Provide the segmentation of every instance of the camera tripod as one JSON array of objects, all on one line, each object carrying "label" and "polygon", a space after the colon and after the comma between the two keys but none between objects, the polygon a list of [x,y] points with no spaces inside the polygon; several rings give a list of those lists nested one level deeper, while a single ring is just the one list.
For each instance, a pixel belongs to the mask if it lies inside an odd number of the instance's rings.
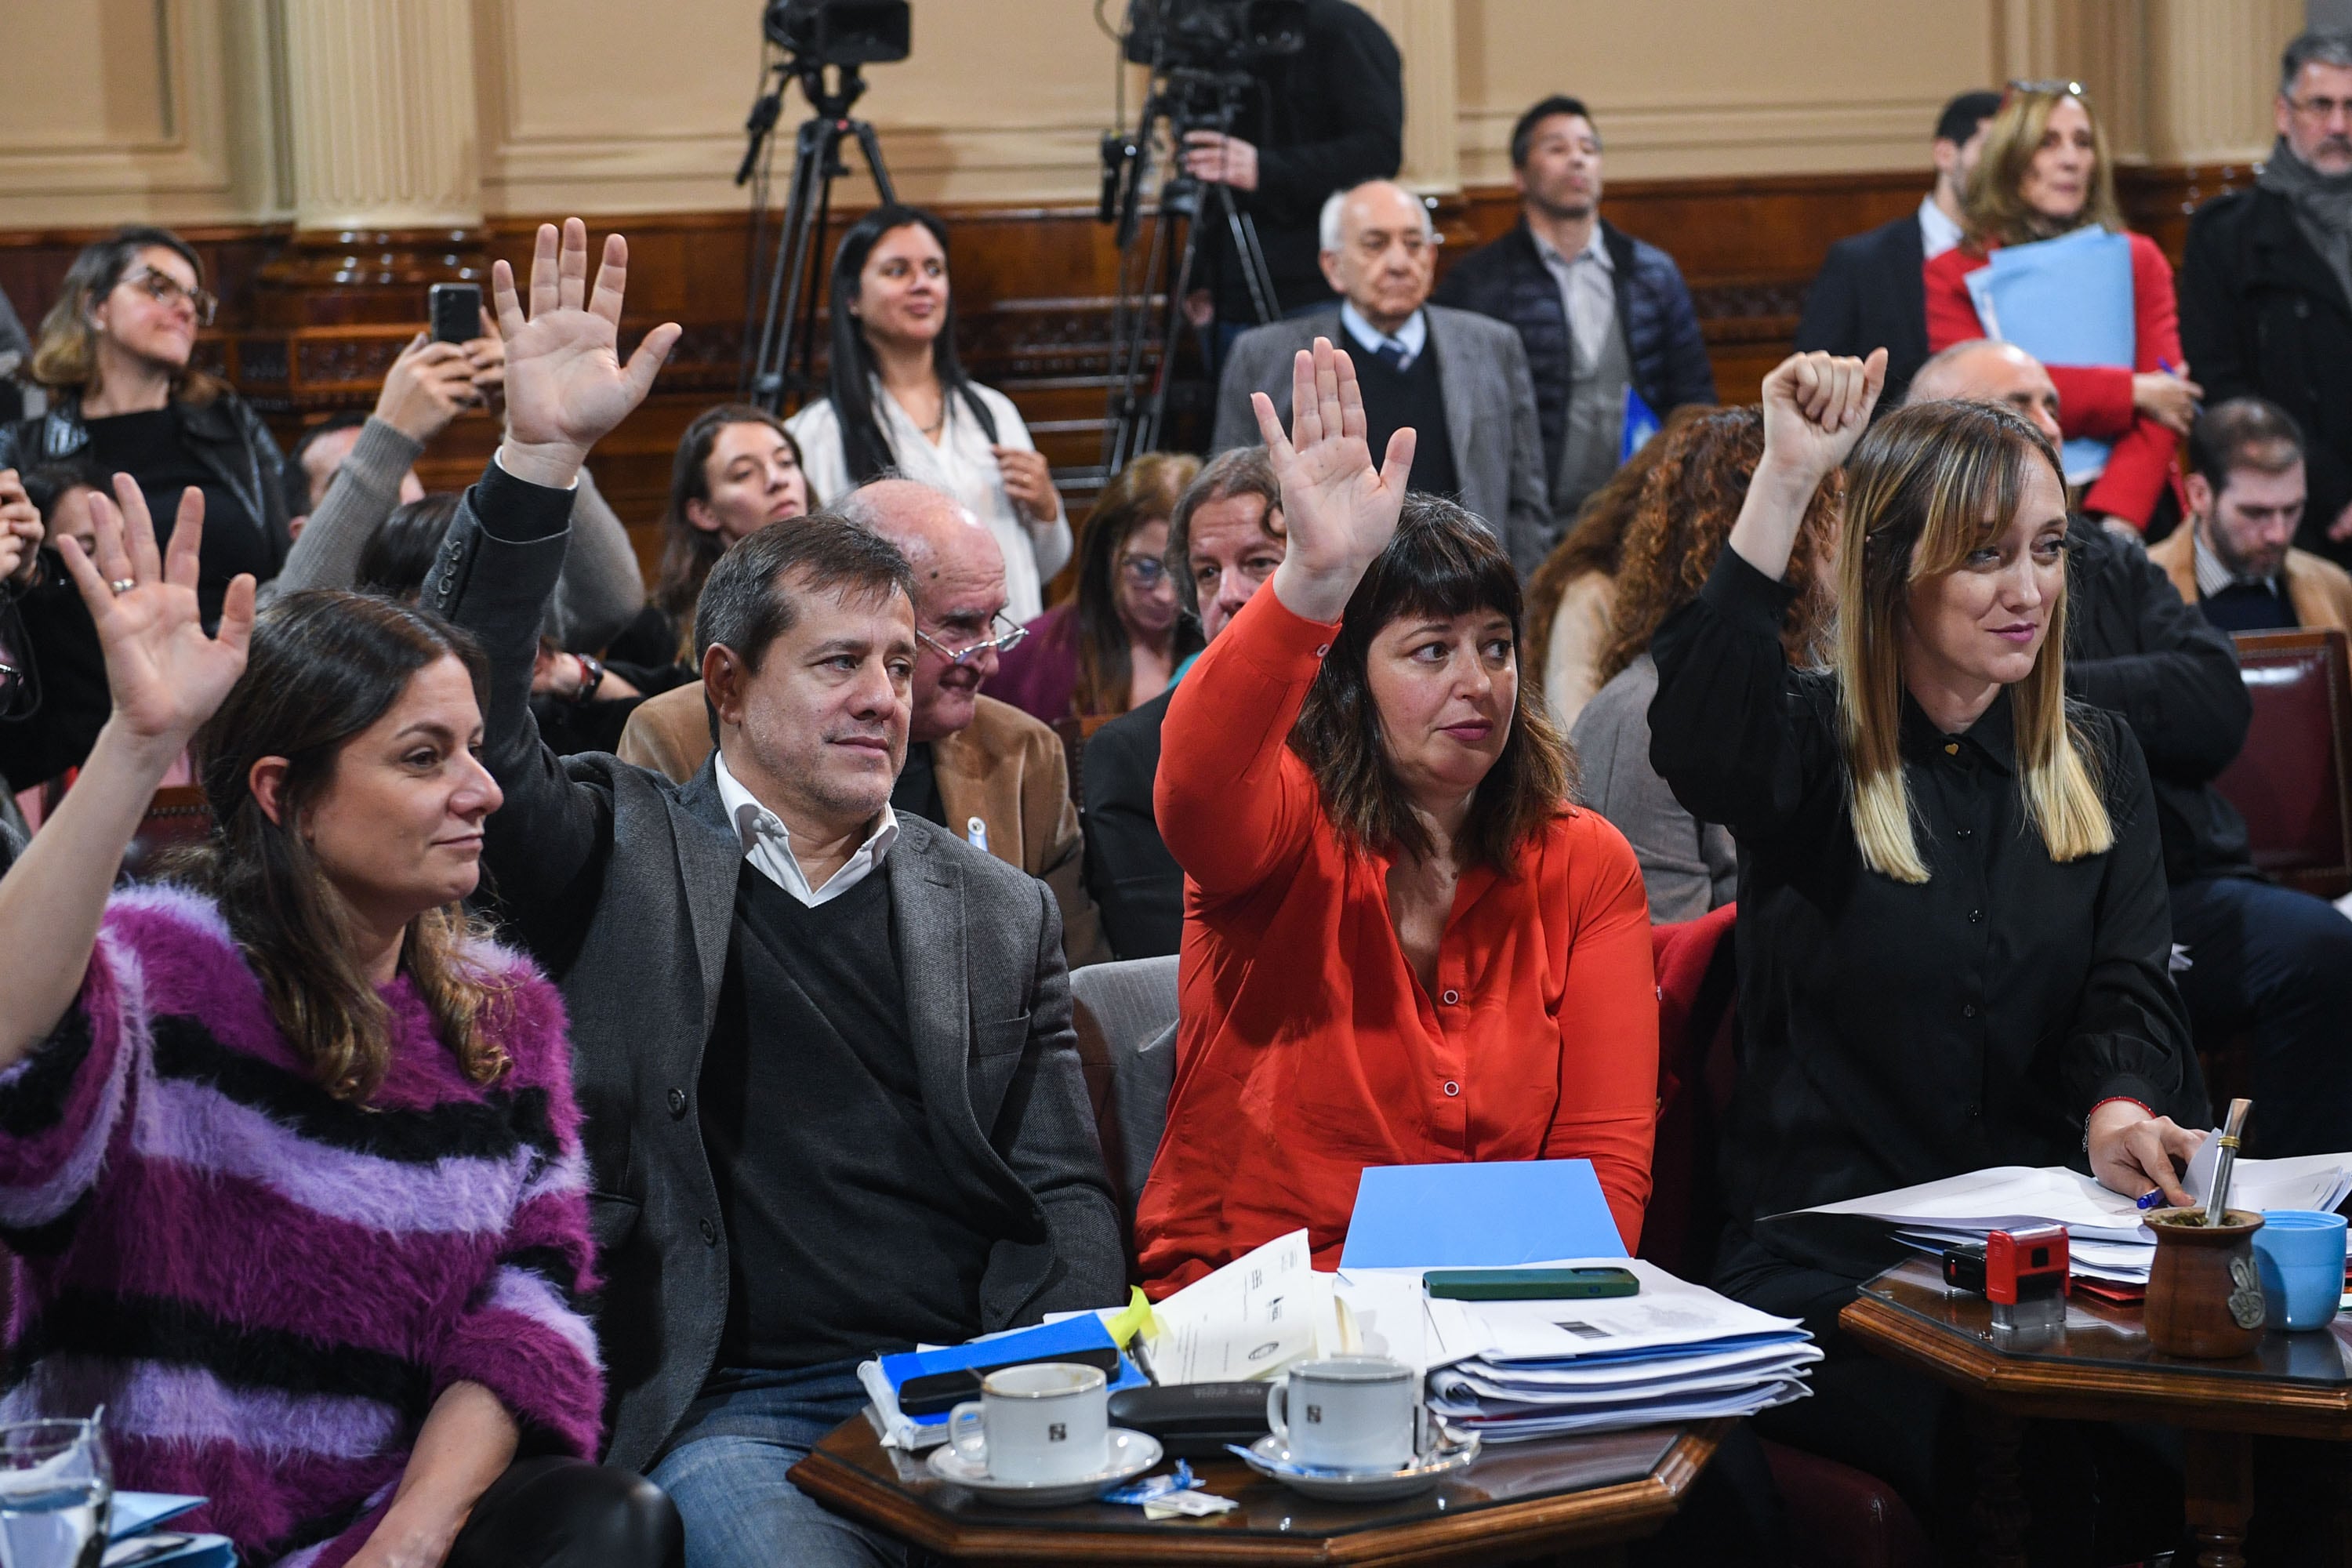
[{"label": "camera tripod", "polygon": [[[750,351],[739,384],[747,400],[781,416],[787,399],[802,400],[812,389],[817,307],[824,259],[818,244],[828,225],[834,181],[850,173],[841,155],[844,142],[854,138],[884,205],[897,201],[874,127],[849,112],[866,87],[856,64],[838,66],[838,86],[828,91],[824,65],[787,59],[776,65],[776,86],[757,101],[746,124],[751,141],[735,183],[754,184],[749,251],[754,272],[747,295],[744,342]],[[814,110],[796,132],[792,184],[762,287],[758,272],[769,212],[767,158],[772,158],[772,133],[787,84],[797,78]]]},{"label": "camera tripod", "polygon": [[1105,474],[1117,474],[1131,458],[1158,447],[1165,421],[1186,299],[1193,285],[1206,221],[1221,216],[1231,237],[1257,322],[1271,321],[1277,313],[1276,293],[1251,216],[1238,208],[1230,185],[1199,180],[1177,168],[1162,182],[1145,237],[1141,221],[1141,193],[1149,179],[1154,122],[1164,120],[1177,158],[1186,132],[1196,129],[1229,130],[1253,79],[1244,72],[1166,71],[1166,87],[1148,99],[1140,125],[1132,139],[1106,135],[1102,219],[1116,222],[1120,269],[1113,317],[1108,420],[1104,452]]}]

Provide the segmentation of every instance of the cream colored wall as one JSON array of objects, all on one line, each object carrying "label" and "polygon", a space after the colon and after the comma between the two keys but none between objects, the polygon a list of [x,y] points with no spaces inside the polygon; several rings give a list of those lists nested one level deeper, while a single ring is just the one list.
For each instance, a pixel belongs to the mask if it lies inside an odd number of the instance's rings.
[{"label": "cream colored wall", "polygon": [[[1362,0],[1405,47],[1408,82],[1407,178],[1433,191],[1507,178],[1507,127],[1522,106],[1550,90],[1589,99],[1608,136],[1616,179],[1919,167],[1935,109],[1959,86],[2021,74],[2075,73],[2090,83],[2125,156],[2185,163],[2254,156],[2267,144],[2271,61],[2301,18],[2300,0],[1698,0],[1628,6],[1622,0]],[[299,117],[334,112],[287,89],[321,15],[416,0],[0,0],[0,227],[58,226],[142,217],[183,224],[282,220],[295,209],[295,150],[317,146]],[[757,0],[455,0],[425,10],[471,20],[471,44],[478,136],[449,141],[472,159],[486,214],[730,209],[743,199],[731,182],[760,59]],[[873,70],[861,112],[877,125],[903,195],[925,202],[1090,204],[1097,189],[1096,138],[1113,120],[1113,54],[1086,0],[917,0],[913,58]],[[794,89],[783,132],[808,112]]]}]

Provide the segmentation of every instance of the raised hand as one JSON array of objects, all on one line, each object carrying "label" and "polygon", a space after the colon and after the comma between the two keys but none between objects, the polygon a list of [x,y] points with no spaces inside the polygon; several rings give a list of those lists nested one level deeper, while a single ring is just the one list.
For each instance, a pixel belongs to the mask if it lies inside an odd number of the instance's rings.
[{"label": "raised hand", "polygon": [[1766,457],[1776,468],[1816,483],[1843,462],[1866,428],[1885,381],[1887,353],[1882,348],[1864,360],[1816,352],[1791,355],[1767,376],[1760,390],[1766,433]]},{"label": "raised hand", "polygon": [[421,446],[437,437],[464,410],[478,402],[474,384],[474,368],[465,348],[454,343],[431,341],[420,332],[399,354],[388,371],[373,411],[373,416]]},{"label": "raised hand", "polygon": [[593,293],[588,287],[586,230],[580,219],[566,219],[560,238],[553,225],[540,226],[531,268],[528,318],[519,299],[512,270],[503,260],[492,265],[492,293],[499,331],[506,343],[505,383],[509,430],[500,449],[502,464],[519,478],[560,488],[570,484],[589,449],[641,403],[682,330],[672,322],[650,330],[625,366],[616,356],[626,273],[626,243],[619,234],[608,236]]},{"label": "raised hand", "polygon": [[1768,375],[1761,387],[1766,444],[1727,542],[1734,552],[1776,581],[1785,576],[1797,531],[1821,482],[1843,461],[1863,435],[1884,384],[1887,354],[1883,347],[1864,361],[1819,352],[1791,355]]},{"label": "raised hand", "polygon": [[1261,393],[1251,395],[1254,411],[1282,493],[1287,550],[1272,583],[1282,603],[1296,614],[1318,621],[1337,620],[1363,574],[1395,533],[1416,443],[1415,431],[1401,427],[1391,438],[1382,466],[1375,469],[1366,441],[1367,425],[1358,377],[1349,355],[1321,337],[1294,358],[1293,432],[1286,437],[1269,398]]},{"label": "raised hand", "polygon": [[113,718],[134,740],[175,755],[219,706],[245,668],[254,623],[256,584],[251,574],[240,574],[228,584],[216,636],[206,636],[200,622],[196,589],[204,508],[203,491],[192,486],[184,492],[169,546],[159,553],[146,501],[137,483],[126,473],[113,479],[115,500],[93,491],[89,503],[95,530],[94,561],[70,535],[58,540],[58,550],[88,605],[102,647],[113,700]]}]

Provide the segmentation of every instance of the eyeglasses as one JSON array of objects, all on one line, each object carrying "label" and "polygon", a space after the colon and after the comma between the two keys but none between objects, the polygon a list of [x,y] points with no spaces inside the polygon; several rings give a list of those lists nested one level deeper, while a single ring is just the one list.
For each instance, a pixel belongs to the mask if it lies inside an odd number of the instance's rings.
[{"label": "eyeglasses", "polygon": [[218,306],[217,297],[201,287],[191,289],[168,274],[150,269],[123,278],[121,282],[139,289],[158,303],[169,308],[184,300],[189,302],[197,324],[205,327],[212,323]]},{"label": "eyeglasses", "polygon": [[2084,88],[2080,82],[2069,79],[2018,79],[2009,80],[2005,85],[2005,95],[2022,93],[2062,95],[2081,98],[2085,96]]},{"label": "eyeglasses", "polygon": [[2325,124],[2333,121],[2338,114],[2352,115],[2352,100],[2317,98],[2290,99],[2285,100],[2295,113],[2308,120]]},{"label": "eyeglasses", "polygon": [[1000,654],[1010,651],[1026,637],[1029,629],[1013,624],[1001,612],[992,618],[992,625],[1008,628],[999,636],[976,642],[961,649],[951,649],[918,627],[916,633],[918,639],[936,651],[952,666],[960,666],[985,651],[992,650]]},{"label": "eyeglasses", "polygon": [[1169,569],[1164,558],[1150,555],[1130,555],[1122,558],[1119,563],[1122,572],[1132,584],[1145,592],[1155,590],[1169,575]]}]

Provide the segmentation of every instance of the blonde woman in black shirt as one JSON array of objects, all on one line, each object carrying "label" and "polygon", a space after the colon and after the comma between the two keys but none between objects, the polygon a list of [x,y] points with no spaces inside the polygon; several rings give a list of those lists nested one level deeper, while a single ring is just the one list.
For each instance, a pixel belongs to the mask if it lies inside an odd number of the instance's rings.
[{"label": "blonde woman in black shirt", "polygon": [[[1948,401],[1904,408],[1864,434],[1884,376],[1884,352],[1864,362],[1817,353],[1790,357],[1764,382],[1766,447],[1725,550],[1700,595],[1654,636],[1660,689],[1650,713],[1653,763],[1696,817],[1727,826],[1742,848],[1738,946],[1744,1062],[1725,1155],[1731,1222],[1716,1273],[1719,1287],[1766,1310],[1808,1319],[1832,1351],[1804,1411],[1778,1434],[1881,1474],[1933,1513],[1940,1395],[1891,1369],[1841,1355],[1832,1325],[1858,1284],[1896,1254],[1764,1219],[1795,1210],[1997,1165],[2074,1164],[2118,1192],[2186,1201],[2178,1172],[2194,1152],[2206,1107],[2179,1003],[2168,978],[2169,916],[2157,821],[2146,762],[2119,718],[2066,701],[2063,686],[2067,514],[2059,461],[2044,436],[2004,406]],[[1847,468],[1833,668],[1790,669],[1780,642],[1790,551],[1815,488],[1841,462]]]}]

